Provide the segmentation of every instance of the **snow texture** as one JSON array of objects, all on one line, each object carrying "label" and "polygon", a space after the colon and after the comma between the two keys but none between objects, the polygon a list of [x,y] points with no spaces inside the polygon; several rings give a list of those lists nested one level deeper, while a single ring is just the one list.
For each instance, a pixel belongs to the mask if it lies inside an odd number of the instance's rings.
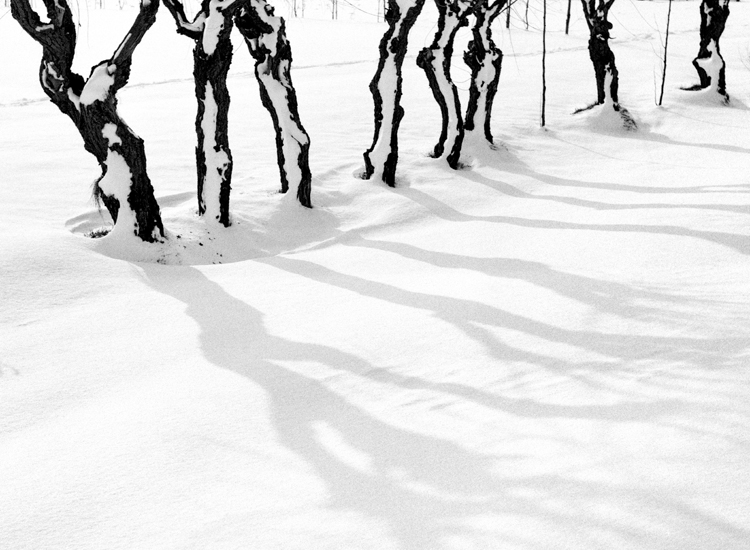
[{"label": "snow texture", "polygon": [[[654,106],[653,64],[646,59],[661,40],[651,27],[666,14],[666,2],[616,2],[617,48],[621,100],[640,120],[637,134],[591,124],[596,112],[570,114],[589,100],[594,86],[585,20],[573,17],[569,36],[564,35],[565,1],[549,2],[547,130],[538,128],[541,52],[540,34],[514,18],[510,37],[500,23],[494,39],[507,54],[493,115],[496,149],[465,143],[459,172],[428,156],[441,116],[414,57],[434,36],[435,10],[428,4],[414,27],[404,69],[404,117],[399,138],[399,186],[391,188],[353,177],[372,138],[372,99],[369,89],[385,25],[341,3],[339,21],[294,18],[287,23],[300,110],[311,139],[316,208],[302,208],[291,194],[279,195],[274,129],[260,101],[252,60],[238,37],[231,74],[234,162],[231,228],[216,227],[196,215],[193,60],[164,12],[138,47],[129,84],[118,92],[119,109],[147,143],[148,167],[169,237],[159,244],[87,235],[112,224],[89,200],[97,164],[38,83],[39,51],[10,16],[0,18],[0,224],[0,542],[2,550],[227,550],[532,550],[557,548],[623,550],[746,550],[750,536],[750,124],[750,74],[742,64],[750,29],[750,4],[732,3],[733,17],[720,40],[736,93],[730,106],[702,101],[678,88],[693,81],[698,11],[694,2],[674,2],[664,105]],[[77,62],[88,68],[114,49],[133,19],[113,4],[110,9],[83,9]],[[125,205],[126,168],[112,151],[102,185]],[[457,35],[455,67],[471,32],[464,28]]]}]

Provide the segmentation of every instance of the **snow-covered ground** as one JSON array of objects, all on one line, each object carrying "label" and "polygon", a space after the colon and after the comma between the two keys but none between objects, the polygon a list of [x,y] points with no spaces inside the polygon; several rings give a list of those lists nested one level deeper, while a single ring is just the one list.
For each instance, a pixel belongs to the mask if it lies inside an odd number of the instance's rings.
[{"label": "snow-covered ground", "polygon": [[[83,234],[107,224],[90,200],[91,184],[100,172],[71,123],[46,100],[36,79],[41,49],[0,10],[0,549],[241,549],[615,549],[736,550],[750,547],[750,62],[750,5],[733,1],[723,43],[731,108],[677,89],[697,80],[690,62],[697,51],[698,2],[675,2],[664,107],[653,105],[667,2],[617,1],[611,11],[622,101],[641,126],[635,134],[619,131],[597,116],[569,114],[596,99],[585,24],[574,1],[571,36],[563,34],[565,2],[550,2],[547,131],[539,129],[541,45],[538,2],[531,3],[529,31],[515,13],[511,33],[498,21],[494,37],[506,53],[493,122],[498,151],[469,144],[464,159],[471,168],[457,172],[427,156],[439,134],[439,112],[414,56],[433,36],[436,10],[428,7],[414,29],[407,61],[398,188],[355,179],[372,136],[372,102],[368,90],[384,25],[365,15],[335,21],[307,18],[288,21],[301,117],[312,140],[313,211],[279,194],[272,125],[261,105],[249,55],[238,39],[231,77],[230,141],[235,161],[231,229],[207,227],[196,216],[191,42],[177,35],[165,8],[135,54],[131,84],[120,93],[122,115],[146,143],[149,168],[170,237],[166,245],[129,248]],[[133,10],[88,10],[83,13],[77,67],[81,72],[112,53],[132,21]],[[466,96],[468,72],[457,56],[455,76]]]}]

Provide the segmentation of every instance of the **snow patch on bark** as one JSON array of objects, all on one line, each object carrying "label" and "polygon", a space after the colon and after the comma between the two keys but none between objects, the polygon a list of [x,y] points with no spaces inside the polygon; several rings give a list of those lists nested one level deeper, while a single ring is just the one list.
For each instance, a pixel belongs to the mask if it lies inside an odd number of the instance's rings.
[{"label": "snow patch on bark", "polygon": [[696,59],[696,63],[704,70],[710,79],[710,85],[707,87],[714,92],[718,92],[718,88],[721,70],[724,68],[724,63],[720,55],[718,54],[715,40],[711,40],[707,45],[707,49],[710,53],[710,57]]},{"label": "snow patch on bark", "polygon": [[109,146],[111,147],[116,144],[122,144],[121,140],[117,134],[117,128],[116,124],[112,123],[106,123],[102,129],[102,134],[104,138],[108,140]]},{"label": "snow patch on bark", "polygon": [[110,89],[114,85],[115,80],[113,75],[117,67],[114,64],[110,65],[106,63],[102,63],[94,68],[84,87],[79,99],[81,105],[90,105],[97,101],[104,101],[110,93]]},{"label": "snow patch on bark", "polygon": [[[374,168],[373,177],[379,180],[383,180],[384,166],[391,152],[391,143],[394,120],[398,77],[396,61],[394,52],[389,52],[390,54],[384,64],[377,87],[382,99],[382,123],[377,141],[369,155],[370,161]],[[394,35],[398,35],[400,24],[394,30]]]},{"label": "snow patch on bark", "polygon": [[229,155],[218,144],[216,140],[216,126],[218,107],[210,81],[206,83],[206,93],[203,101],[204,114],[200,124],[204,135],[204,150],[206,166],[206,172],[202,190],[202,197],[205,208],[204,216],[208,219],[218,220],[220,216],[220,194],[223,175],[229,164]]},{"label": "snow patch on bark", "polygon": [[218,45],[220,32],[224,29],[225,17],[222,11],[222,2],[214,0],[209,3],[209,13],[205,21],[204,31],[202,37],[202,45],[204,52],[208,55],[212,55],[215,51]]},{"label": "snow patch on bark", "polygon": [[[137,225],[135,214],[130,207],[128,199],[132,182],[132,173],[126,161],[121,154],[115,151],[110,150],[104,163],[107,172],[97,184],[104,194],[118,200],[119,206],[116,223],[109,237],[114,238],[135,238],[135,229]],[[107,130],[102,130],[103,135]],[[105,126],[115,126],[109,124]],[[114,144],[110,140],[110,145]]]}]

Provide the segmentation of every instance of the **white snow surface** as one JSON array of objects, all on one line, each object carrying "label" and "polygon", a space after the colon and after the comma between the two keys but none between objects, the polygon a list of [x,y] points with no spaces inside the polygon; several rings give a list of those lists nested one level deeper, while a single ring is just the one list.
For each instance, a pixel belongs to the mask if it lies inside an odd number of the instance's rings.
[{"label": "white snow surface", "polygon": [[[750,37],[750,5],[735,2],[723,39],[730,107],[678,89],[698,80],[690,61],[697,50],[699,15],[697,2],[674,3],[665,106],[654,107],[654,74],[667,3],[620,1],[611,10],[622,101],[640,122],[637,133],[592,122],[593,114],[569,114],[596,99],[584,19],[575,10],[569,37],[563,34],[566,3],[549,4],[547,131],[539,128],[541,36],[516,19],[510,34],[498,23],[494,38],[505,54],[493,121],[496,151],[470,138],[459,172],[427,156],[439,134],[439,112],[414,56],[432,37],[435,13],[428,5],[414,29],[405,63],[398,188],[355,178],[372,137],[372,101],[368,88],[385,24],[363,20],[289,20],[300,116],[310,136],[314,210],[300,208],[291,194],[280,196],[272,123],[260,102],[251,59],[239,39],[229,80],[234,171],[231,228],[212,227],[196,215],[192,59],[164,9],[134,55],[131,83],[118,94],[122,115],[146,143],[148,166],[169,235],[164,244],[124,246],[114,235],[92,240],[84,234],[110,223],[90,201],[91,183],[100,173],[69,120],[44,97],[37,75],[41,50],[8,15],[0,20],[0,59],[0,330],[0,549],[69,549],[451,549],[746,549],[750,540],[750,111],[750,74],[741,61]],[[117,48],[136,12],[92,9],[83,14],[77,68],[83,73]],[[461,29],[454,59],[457,83],[465,73],[459,56],[471,32]],[[465,102],[469,82],[459,84]]]}]

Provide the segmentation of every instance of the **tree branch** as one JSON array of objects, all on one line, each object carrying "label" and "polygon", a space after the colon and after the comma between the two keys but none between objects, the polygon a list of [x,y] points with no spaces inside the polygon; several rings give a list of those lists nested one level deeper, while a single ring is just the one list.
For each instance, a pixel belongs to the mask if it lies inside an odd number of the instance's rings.
[{"label": "tree branch", "polygon": [[42,23],[37,13],[32,9],[28,0],[11,0],[11,13],[13,18],[17,20],[25,32],[31,36],[35,41],[40,42],[42,33],[45,26]]},{"label": "tree branch", "polygon": [[206,17],[205,11],[201,10],[196,16],[193,22],[188,21],[183,5],[179,0],[164,0],[164,4],[174,19],[177,27],[177,32],[195,40],[199,40],[201,38]]},{"label": "tree branch", "polygon": [[131,60],[133,53],[145,34],[155,22],[156,15],[159,5],[159,0],[141,0],[141,4],[140,11],[131,28],[122,42],[111,58],[110,63],[118,66],[122,64],[130,65]]}]

